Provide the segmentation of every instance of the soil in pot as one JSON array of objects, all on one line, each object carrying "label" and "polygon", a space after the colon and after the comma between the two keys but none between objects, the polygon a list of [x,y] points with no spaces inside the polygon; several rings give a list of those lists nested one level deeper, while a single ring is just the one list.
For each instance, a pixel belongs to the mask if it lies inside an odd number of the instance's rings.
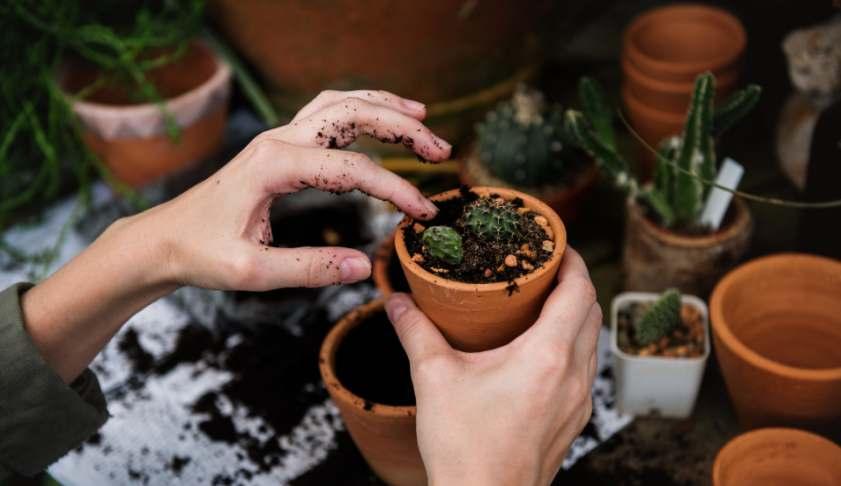
[{"label": "soil in pot", "polygon": [[350,391],[366,400],[366,409],[372,408],[374,403],[395,406],[415,406],[415,397],[411,378],[409,361],[389,320],[385,313],[381,311],[373,314],[360,324],[349,330],[343,341],[336,351],[335,364],[337,378]]},{"label": "soil in pot", "polygon": [[[547,232],[548,223],[546,218],[524,207],[522,199],[518,198],[508,201],[496,194],[481,197],[464,185],[457,197],[436,202],[440,213],[431,221],[407,225],[403,230],[406,247],[413,260],[426,270],[447,279],[470,283],[489,283],[510,281],[527,274],[542,266],[551,256],[554,249],[554,241]],[[517,230],[514,237],[509,240],[483,237],[468,229],[466,221],[466,212],[481,199],[489,201],[495,205],[503,205],[515,214],[514,220]],[[463,258],[456,265],[433,255],[422,240],[425,229],[434,226],[446,226],[454,229],[462,237]]]},{"label": "soil in pot", "polygon": [[645,345],[638,343],[635,337],[636,324],[643,317],[653,304],[653,302],[633,302],[618,311],[618,327],[617,344],[624,353],[643,357],[648,356],[655,356],[679,358],[693,358],[703,356],[705,352],[703,315],[698,309],[691,305],[685,303],[681,305],[681,318],[679,324],[667,335],[655,342]]}]

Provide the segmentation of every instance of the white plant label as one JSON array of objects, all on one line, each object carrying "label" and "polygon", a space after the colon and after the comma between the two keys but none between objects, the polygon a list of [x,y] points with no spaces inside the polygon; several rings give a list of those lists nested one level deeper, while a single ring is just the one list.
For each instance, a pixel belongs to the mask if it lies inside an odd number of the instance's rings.
[{"label": "white plant label", "polygon": [[[713,231],[718,230],[730,204],[734,194],[719,187],[713,187],[709,193],[700,218],[700,224],[710,227]],[[734,191],[737,187],[744,173],[744,167],[731,158],[726,158],[723,163],[716,177],[716,184]]]}]

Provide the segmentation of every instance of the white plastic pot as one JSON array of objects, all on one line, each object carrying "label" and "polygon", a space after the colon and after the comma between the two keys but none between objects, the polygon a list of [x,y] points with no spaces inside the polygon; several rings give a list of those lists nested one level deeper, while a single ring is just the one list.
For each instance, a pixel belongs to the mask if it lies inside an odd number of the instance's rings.
[{"label": "white plastic pot", "polygon": [[694,406],[703,376],[704,370],[710,351],[710,343],[707,305],[698,297],[686,295],[682,296],[682,302],[693,306],[701,312],[704,331],[704,353],[701,357],[683,358],[652,356],[641,357],[625,353],[619,348],[617,338],[619,310],[634,302],[651,302],[656,300],[661,294],[640,292],[626,292],[618,295],[613,299],[611,307],[611,349],[613,356],[613,371],[616,384],[617,404],[620,412],[638,415],[657,413],[661,416],[675,418],[684,418],[690,415]]}]

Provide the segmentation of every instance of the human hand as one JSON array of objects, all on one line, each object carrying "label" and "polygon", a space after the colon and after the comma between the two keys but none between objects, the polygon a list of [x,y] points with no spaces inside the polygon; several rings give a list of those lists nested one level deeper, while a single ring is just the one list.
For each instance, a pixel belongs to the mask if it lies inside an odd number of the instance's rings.
[{"label": "human hand", "polygon": [[602,321],[602,312],[583,259],[572,248],[567,248],[558,275],[558,285],[549,296],[537,321],[529,330],[505,346],[480,353],[466,353],[452,349],[432,322],[420,311],[406,294],[393,294],[385,307],[409,358],[417,402],[417,423],[418,443],[430,484],[533,485],[548,485],[557,473],[570,444],[588,422],[592,410],[591,389],[597,367],[595,350]]},{"label": "human hand", "polygon": [[315,287],[361,280],[369,277],[371,265],[365,253],[346,248],[274,248],[268,246],[272,239],[269,210],[275,198],[310,187],[337,193],[357,189],[377,198],[390,201],[413,218],[430,219],[438,210],[413,185],[376,164],[361,153],[337,150],[350,144],[360,135],[367,134],[385,142],[402,143],[424,159],[438,161],[450,156],[450,145],[433,134],[421,121],[425,116],[425,106],[383,91],[325,91],[302,109],[289,124],[260,134],[229,163],[212,176],[175,199],[120,223],[135,228],[129,233],[160,236],[165,242],[165,278],[179,285],[185,284],[215,289],[265,290],[284,287]]}]

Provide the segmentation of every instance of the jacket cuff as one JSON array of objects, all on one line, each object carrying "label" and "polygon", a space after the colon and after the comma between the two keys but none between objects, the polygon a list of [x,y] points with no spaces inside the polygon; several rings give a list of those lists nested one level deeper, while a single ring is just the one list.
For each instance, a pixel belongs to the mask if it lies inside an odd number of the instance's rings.
[{"label": "jacket cuff", "polygon": [[74,448],[78,446],[104,424],[108,417],[105,400],[96,377],[90,370],[86,370],[68,386],[45,361],[25,329],[19,298],[32,284],[17,284],[0,293],[0,471],[6,470],[24,475],[36,474]]}]

